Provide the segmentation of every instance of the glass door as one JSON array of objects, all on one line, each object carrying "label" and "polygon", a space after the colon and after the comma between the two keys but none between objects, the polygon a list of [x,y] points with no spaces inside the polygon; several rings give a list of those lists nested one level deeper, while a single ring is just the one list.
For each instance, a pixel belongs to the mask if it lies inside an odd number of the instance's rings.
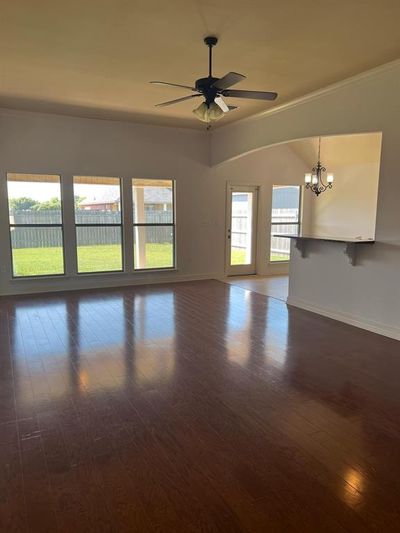
[{"label": "glass door", "polygon": [[226,271],[227,275],[243,275],[256,273],[256,238],[258,187],[228,186],[227,197],[227,224],[226,247]]}]

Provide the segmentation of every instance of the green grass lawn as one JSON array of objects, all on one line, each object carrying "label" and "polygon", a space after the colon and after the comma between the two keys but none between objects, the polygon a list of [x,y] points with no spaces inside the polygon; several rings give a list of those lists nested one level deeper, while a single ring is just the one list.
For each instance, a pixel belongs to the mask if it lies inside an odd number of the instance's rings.
[{"label": "green grass lawn", "polygon": [[[231,265],[243,265],[245,261],[245,250],[236,248],[231,249]],[[273,262],[288,261],[288,257],[287,255],[277,254],[271,254],[270,259],[271,262]]]},{"label": "green grass lawn", "polygon": [[[48,248],[25,248],[13,250],[14,276],[33,276],[63,274],[63,256],[61,247],[50,247]],[[92,246],[82,246],[78,248],[78,269],[80,273],[91,272],[117,271],[122,269],[121,247],[117,245],[96,245]],[[162,244],[148,243],[146,247],[146,268],[162,268],[173,266],[172,247],[169,243]],[[245,251],[233,248],[231,258],[233,266],[243,264],[245,260]],[[281,255],[275,254],[271,256],[271,261],[285,261],[288,257]]]},{"label": "green grass lawn", "polygon": [[289,259],[288,255],[278,254],[271,254],[270,259],[271,262],[278,262],[285,261],[289,261],[290,257]]},{"label": "green grass lawn", "polygon": [[[63,256],[61,247],[51,247],[47,248],[29,248],[15,249],[13,253],[14,276],[33,276],[63,274]],[[80,273],[91,272],[117,271],[122,269],[121,247],[117,245],[96,245],[92,246],[80,246],[78,249],[78,269]],[[173,267],[172,247],[169,243],[163,244],[148,243],[146,246],[146,268],[154,268]]]},{"label": "green grass lawn", "polygon": [[245,261],[245,250],[240,249],[236,248],[231,248],[231,265],[243,265]]}]

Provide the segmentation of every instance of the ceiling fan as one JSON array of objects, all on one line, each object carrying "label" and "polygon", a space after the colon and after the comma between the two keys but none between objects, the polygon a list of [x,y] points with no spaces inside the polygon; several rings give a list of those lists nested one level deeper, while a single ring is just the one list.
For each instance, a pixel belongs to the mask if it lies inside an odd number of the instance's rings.
[{"label": "ceiling fan", "polygon": [[228,112],[237,108],[236,106],[227,105],[223,98],[224,97],[244,98],[271,101],[276,99],[278,95],[274,92],[239,90],[233,90],[229,88],[246,78],[246,76],[231,71],[221,78],[212,77],[212,48],[217,44],[218,40],[216,36],[207,36],[204,41],[209,50],[209,72],[207,77],[196,80],[194,87],[173,83],[158,81],[151,81],[150,83],[159,85],[176,87],[188,89],[196,93],[173,100],[157,104],[156,107],[163,107],[171,105],[198,97],[204,97],[204,100],[193,112],[198,119],[208,124],[221,118]]}]

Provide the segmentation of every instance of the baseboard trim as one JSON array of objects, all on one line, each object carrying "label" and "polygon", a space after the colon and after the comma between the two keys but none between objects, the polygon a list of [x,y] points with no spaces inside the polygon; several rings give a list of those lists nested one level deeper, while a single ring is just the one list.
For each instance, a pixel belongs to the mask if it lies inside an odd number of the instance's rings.
[{"label": "baseboard trim", "polygon": [[386,325],[381,323],[365,319],[361,317],[352,314],[334,310],[326,309],[301,299],[293,298],[290,297],[286,300],[288,305],[309,311],[344,323],[387,337],[397,340],[400,340],[400,328]]},{"label": "baseboard trim", "polygon": [[152,277],[148,276],[139,278],[111,278],[107,280],[103,279],[96,279],[86,280],[86,284],[69,282],[64,285],[52,285],[36,287],[18,287],[18,289],[1,292],[0,297],[4,297],[22,295],[51,293],[71,291],[82,290],[88,290],[106,288],[112,288],[159,284],[196,281],[215,279],[221,278],[221,273],[210,273],[206,274],[197,274],[191,275],[183,274],[181,275],[177,274],[173,276],[156,276]]}]

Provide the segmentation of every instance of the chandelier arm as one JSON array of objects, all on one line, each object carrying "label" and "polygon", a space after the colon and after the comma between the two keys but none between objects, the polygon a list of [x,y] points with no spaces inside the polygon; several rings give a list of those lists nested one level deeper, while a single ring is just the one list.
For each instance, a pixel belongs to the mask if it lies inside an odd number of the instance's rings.
[{"label": "chandelier arm", "polygon": [[324,191],[328,188],[327,184],[326,186],[322,179],[322,175],[321,173],[320,180],[320,185],[322,186],[323,190],[322,192],[326,192]]},{"label": "chandelier arm", "polygon": [[[323,178],[323,174],[327,172],[326,168],[322,165],[320,157],[321,137],[319,137],[318,150],[318,157],[317,164],[312,169],[312,181],[306,184],[306,189],[310,189],[313,192],[318,196],[324,192],[328,189],[332,189],[332,181],[330,182],[324,183]],[[313,183],[314,178],[316,178],[316,183]]]}]

